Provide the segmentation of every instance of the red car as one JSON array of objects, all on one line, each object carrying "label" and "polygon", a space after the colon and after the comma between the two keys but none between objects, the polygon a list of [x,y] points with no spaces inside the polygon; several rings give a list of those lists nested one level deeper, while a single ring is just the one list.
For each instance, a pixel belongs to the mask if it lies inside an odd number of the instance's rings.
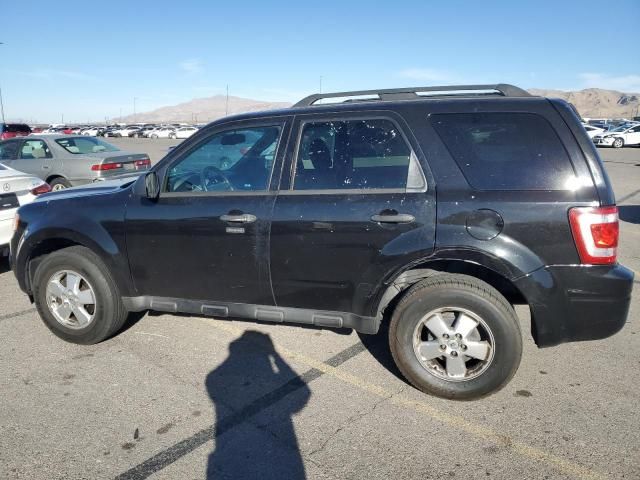
[{"label": "red car", "polygon": [[31,130],[29,126],[25,124],[9,123],[0,123],[0,140],[4,140],[12,138],[19,136],[26,136],[30,134]]}]

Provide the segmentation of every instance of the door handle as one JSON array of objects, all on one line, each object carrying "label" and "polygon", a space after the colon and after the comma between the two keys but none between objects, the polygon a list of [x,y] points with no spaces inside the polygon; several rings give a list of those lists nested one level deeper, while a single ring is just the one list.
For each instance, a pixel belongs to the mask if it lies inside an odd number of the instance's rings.
[{"label": "door handle", "polygon": [[412,223],[415,219],[414,215],[406,214],[379,214],[371,216],[372,221],[380,223],[396,223],[403,224]]},{"label": "door handle", "polygon": [[47,165],[43,165],[42,168],[43,170],[47,170],[51,168]]},{"label": "door handle", "polygon": [[256,221],[257,217],[251,214],[240,214],[234,215],[228,214],[226,215],[221,215],[219,219],[225,222],[240,223],[252,223]]}]

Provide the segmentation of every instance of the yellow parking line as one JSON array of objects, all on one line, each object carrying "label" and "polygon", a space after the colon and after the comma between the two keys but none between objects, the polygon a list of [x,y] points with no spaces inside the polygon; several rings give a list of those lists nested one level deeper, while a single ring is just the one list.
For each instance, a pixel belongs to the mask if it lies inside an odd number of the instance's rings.
[{"label": "yellow parking line", "polygon": [[[603,474],[553,454],[511,439],[505,435],[498,433],[491,428],[471,422],[462,417],[444,412],[423,402],[411,399],[401,394],[397,395],[387,389],[370,383],[343,370],[328,365],[323,362],[276,345],[275,350],[283,357],[321,371],[326,374],[374,395],[388,399],[390,403],[411,409],[434,419],[480,438],[496,442],[510,449],[523,456],[556,468],[564,473],[580,479],[593,480],[607,478]],[[245,331],[231,324],[221,321],[214,323],[206,320],[209,325],[233,335],[240,335]]]}]

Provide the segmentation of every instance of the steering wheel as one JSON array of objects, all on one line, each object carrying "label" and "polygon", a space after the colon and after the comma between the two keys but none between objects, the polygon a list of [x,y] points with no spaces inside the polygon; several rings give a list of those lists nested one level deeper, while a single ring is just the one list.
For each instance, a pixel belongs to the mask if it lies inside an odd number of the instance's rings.
[{"label": "steering wheel", "polygon": [[214,166],[208,165],[201,172],[201,185],[204,191],[212,191],[221,190],[224,185],[226,190],[234,190],[232,185],[222,170]]}]

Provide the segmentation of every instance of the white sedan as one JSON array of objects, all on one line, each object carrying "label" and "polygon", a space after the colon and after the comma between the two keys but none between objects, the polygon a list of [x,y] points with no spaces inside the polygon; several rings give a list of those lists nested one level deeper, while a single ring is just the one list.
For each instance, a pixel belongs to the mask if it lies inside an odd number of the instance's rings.
[{"label": "white sedan", "polygon": [[161,128],[157,130],[152,131],[149,135],[150,138],[174,138],[175,133],[176,129],[172,127],[173,128]]},{"label": "white sedan", "polygon": [[51,189],[47,183],[36,177],[23,173],[0,164],[0,256],[5,256],[8,252],[8,247],[13,231],[13,225],[15,214],[19,207],[33,201],[37,195],[49,192]]},{"label": "white sedan", "polygon": [[606,146],[611,146],[615,148],[620,148],[624,146],[635,145],[640,145],[640,124],[632,123],[634,124],[627,124],[606,132],[594,136],[593,141],[595,145]]},{"label": "white sedan", "polygon": [[169,138],[174,138],[183,139],[188,138],[199,130],[195,127],[181,127],[176,130],[173,134],[171,134]]}]

